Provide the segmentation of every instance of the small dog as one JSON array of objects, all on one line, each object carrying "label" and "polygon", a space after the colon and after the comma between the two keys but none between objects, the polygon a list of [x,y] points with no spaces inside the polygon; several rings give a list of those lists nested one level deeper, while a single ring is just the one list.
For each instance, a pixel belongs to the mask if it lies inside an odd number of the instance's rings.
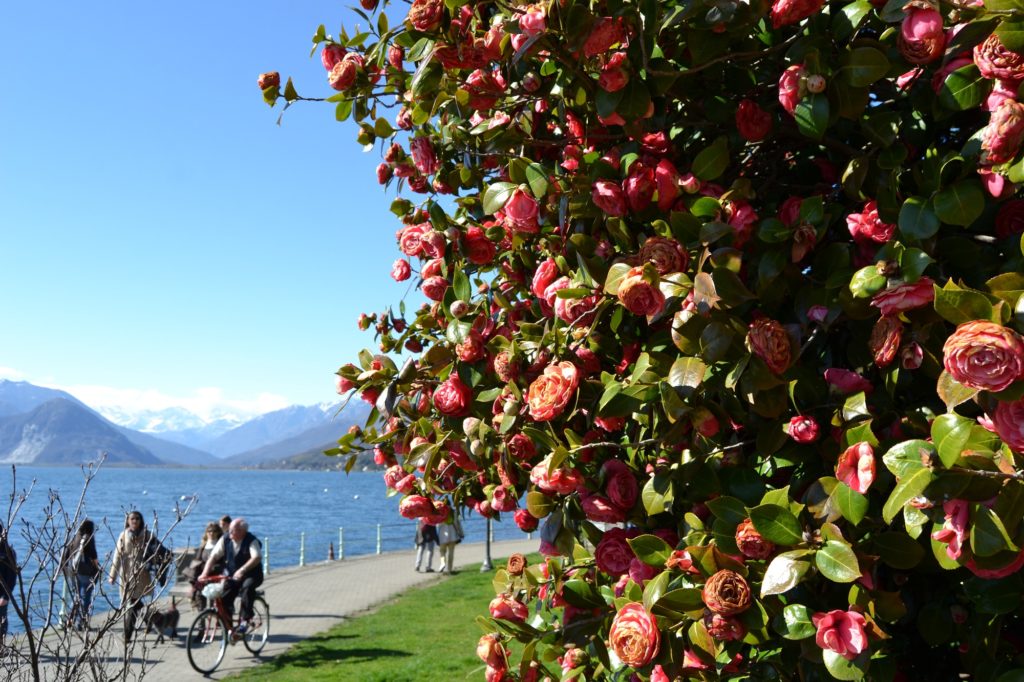
[{"label": "small dog", "polygon": [[156,642],[158,644],[163,642],[165,638],[165,634],[169,633],[172,639],[178,639],[178,634],[177,630],[180,615],[176,607],[176,598],[172,597],[171,605],[165,610],[151,610],[147,616],[146,625],[146,633],[154,631],[158,634]]}]

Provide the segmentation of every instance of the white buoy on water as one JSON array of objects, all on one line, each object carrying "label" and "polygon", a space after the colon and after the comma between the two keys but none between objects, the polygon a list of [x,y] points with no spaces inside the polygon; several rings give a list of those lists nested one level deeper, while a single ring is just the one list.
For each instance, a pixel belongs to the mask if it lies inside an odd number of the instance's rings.
[{"label": "white buoy on water", "polygon": [[358,500],[360,496],[357,494],[353,496],[354,501],[355,500]]}]

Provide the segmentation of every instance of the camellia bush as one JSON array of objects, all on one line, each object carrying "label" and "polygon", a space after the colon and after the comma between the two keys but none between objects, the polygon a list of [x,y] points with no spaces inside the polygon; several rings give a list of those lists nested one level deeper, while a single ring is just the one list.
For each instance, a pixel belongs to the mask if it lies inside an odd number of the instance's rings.
[{"label": "camellia bush", "polygon": [[345,434],[330,455],[373,449],[405,517],[439,521],[467,507],[484,516],[511,515],[524,532],[539,528],[543,565],[516,556],[495,577],[496,594],[477,649],[489,680],[590,679],[640,680],[1024,680],[1024,310],[1023,199],[1024,105],[1016,101],[1024,73],[1024,1],[782,0],[563,0],[533,4],[428,0],[382,7],[365,0],[345,30],[332,37],[322,25],[312,38],[326,78],[308,98],[273,71],[259,78],[266,102],[328,101],[367,151],[380,149],[379,183],[391,188],[399,251],[390,276],[418,287],[411,301],[359,319],[380,346],[339,369],[339,389],[376,406],[365,428]]}]

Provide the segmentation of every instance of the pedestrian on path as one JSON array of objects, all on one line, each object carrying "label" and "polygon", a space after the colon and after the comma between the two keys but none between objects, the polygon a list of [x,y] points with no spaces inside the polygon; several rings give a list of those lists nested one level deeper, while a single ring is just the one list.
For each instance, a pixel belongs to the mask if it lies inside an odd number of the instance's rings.
[{"label": "pedestrian on path", "polygon": [[462,541],[464,534],[456,510],[453,508],[445,522],[438,526],[438,536],[440,548],[440,572],[451,574],[454,568],[454,553],[455,545]]},{"label": "pedestrian on path", "polygon": [[426,565],[425,572],[433,572],[432,563],[434,549],[438,542],[438,535],[436,526],[428,523],[421,519],[418,524],[415,542],[417,549],[416,556],[415,569],[417,572],[421,571],[422,561],[424,553],[426,553]]},{"label": "pedestrian on path", "polygon": [[125,528],[117,540],[109,575],[109,584],[114,584],[120,579],[120,590],[121,608],[126,609],[124,625],[124,640],[126,645],[130,642],[144,607],[144,598],[154,592],[154,577],[150,571],[151,566],[155,568],[162,586],[167,571],[166,558],[170,553],[146,527],[141,512],[133,511],[126,516]]},{"label": "pedestrian on path", "polygon": [[88,628],[94,588],[100,573],[100,566],[95,541],[95,524],[89,519],[85,519],[81,524],[77,533],[70,541],[65,549],[62,559],[62,566],[67,583],[73,591],[71,612],[67,620],[68,626],[83,630]]},{"label": "pedestrian on path", "polygon": [[0,654],[6,654],[5,641],[8,628],[8,606],[14,594],[18,573],[16,553],[8,542],[7,532],[2,524],[0,524]]}]

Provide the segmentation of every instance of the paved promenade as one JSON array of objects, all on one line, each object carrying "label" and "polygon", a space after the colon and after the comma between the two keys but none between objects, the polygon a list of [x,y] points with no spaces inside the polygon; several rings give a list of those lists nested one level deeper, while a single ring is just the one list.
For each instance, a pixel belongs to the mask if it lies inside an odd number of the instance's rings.
[{"label": "paved promenade", "polygon": [[[445,579],[439,573],[418,573],[413,570],[414,549],[322,563],[270,572],[262,586],[271,612],[271,637],[259,658],[253,656],[239,643],[229,648],[223,662],[211,677],[219,679],[253,666],[284,652],[297,642],[383,603],[411,587],[433,583]],[[133,667],[141,667],[145,658],[145,681],[168,682],[203,678],[189,665],[184,644],[184,636],[195,615],[188,604],[180,604],[179,640],[155,644],[155,634],[149,634],[143,647],[137,647]],[[497,541],[491,545],[495,568],[504,564],[504,557],[514,552],[535,552],[540,540]],[[484,560],[484,543],[462,543],[456,549],[456,569]],[[120,637],[121,629],[116,629],[111,636]],[[440,563],[435,551],[434,568]]]}]

